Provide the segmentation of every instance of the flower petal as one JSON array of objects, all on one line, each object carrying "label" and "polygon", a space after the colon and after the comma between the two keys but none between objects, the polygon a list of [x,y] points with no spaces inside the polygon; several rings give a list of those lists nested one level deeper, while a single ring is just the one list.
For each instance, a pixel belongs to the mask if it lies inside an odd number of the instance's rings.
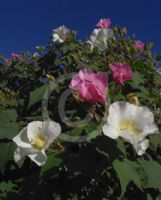
[{"label": "flower petal", "polygon": [[134,147],[138,155],[140,156],[144,154],[149,145],[149,140],[147,139],[144,140],[134,145]]},{"label": "flower petal", "polygon": [[154,121],[154,117],[152,112],[145,106],[139,106],[141,107],[137,107],[137,109],[136,118],[137,118],[145,123],[152,123]]},{"label": "flower petal", "polygon": [[30,142],[31,141],[32,141],[38,133],[41,133],[39,132],[43,133],[43,122],[41,121],[32,121],[34,122],[30,122],[27,127],[27,136]]},{"label": "flower petal", "polygon": [[98,102],[104,104],[105,102],[106,89],[108,85],[108,77],[106,73],[105,72],[101,72],[95,73],[90,69],[81,69],[78,74],[74,75],[69,86],[72,89],[76,91],[80,99],[81,99],[88,102],[93,104]]},{"label": "flower petal", "polygon": [[28,155],[29,158],[33,161],[39,166],[41,166],[45,164],[47,160],[47,156],[46,156],[45,152],[41,151],[40,152],[33,154]]},{"label": "flower petal", "polygon": [[119,132],[117,131],[118,130],[113,127],[107,124],[106,124],[101,128],[103,129],[103,133],[107,136],[113,139],[117,139],[119,136]]},{"label": "flower petal", "polygon": [[71,30],[67,28],[63,25],[64,26],[60,26],[59,28],[53,30],[53,34],[52,37],[53,41],[60,41],[58,42],[63,43],[67,38],[71,36]]},{"label": "flower petal", "polygon": [[65,42],[64,41],[64,40],[60,38],[58,34],[53,34],[53,41],[56,42],[54,41],[59,41],[61,43]]},{"label": "flower petal", "polygon": [[58,137],[61,132],[61,129],[60,124],[53,121],[44,121],[43,124],[43,130],[45,134],[47,137],[47,141],[46,148]]},{"label": "flower petal", "polygon": [[100,28],[109,28],[110,24],[111,24],[111,20],[108,18],[103,18],[105,19],[100,19],[98,23],[97,22],[97,27]]},{"label": "flower petal", "polygon": [[81,80],[91,81],[95,79],[95,73],[90,69],[83,69],[79,71],[79,76]]},{"label": "flower petal", "polygon": [[144,135],[145,138],[148,134],[152,134],[158,132],[158,130],[159,130],[157,126],[154,122],[154,117],[153,113],[146,107],[145,106],[141,107],[137,107],[137,111],[135,116],[136,120],[136,122],[142,126],[143,132],[142,134]]},{"label": "flower petal", "polygon": [[151,123],[147,125],[146,125],[143,130],[143,134],[146,136],[150,134],[153,134],[159,132],[159,130],[156,124],[155,123]]},{"label": "flower petal", "polygon": [[109,124],[114,125],[117,127],[119,126],[119,123],[121,120],[132,119],[134,118],[136,111],[136,106],[127,102],[123,101],[118,101],[120,102],[116,102],[110,105],[109,112],[108,122]]},{"label": "flower petal", "polygon": [[22,129],[18,135],[13,138],[13,140],[16,144],[17,146],[27,148],[31,148],[31,143],[30,145],[29,140],[27,136],[27,128],[23,128],[25,129]]},{"label": "flower petal", "polygon": [[108,75],[104,72],[99,72],[95,75],[95,79],[94,84],[96,88],[98,95],[100,95],[100,97],[101,97],[105,100],[106,93],[106,89],[108,86]]},{"label": "flower petal", "polygon": [[17,147],[17,148],[14,153],[14,158],[15,162],[17,162],[27,155],[28,154],[28,150],[25,148]]},{"label": "flower petal", "polygon": [[99,29],[94,29],[92,33],[91,32],[90,41],[87,42],[91,45],[91,49],[92,51],[94,46],[95,48],[95,46],[99,48],[101,50],[102,50],[106,49],[107,45],[107,41],[110,37],[114,37],[113,34],[113,33],[112,29],[101,28]]}]

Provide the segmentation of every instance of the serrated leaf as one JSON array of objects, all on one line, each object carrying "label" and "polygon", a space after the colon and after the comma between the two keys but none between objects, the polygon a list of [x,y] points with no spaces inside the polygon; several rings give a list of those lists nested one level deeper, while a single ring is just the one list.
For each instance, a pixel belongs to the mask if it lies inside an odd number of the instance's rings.
[{"label": "serrated leaf", "polygon": [[139,166],[136,162],[128,160],[129,159],[125,159],[123,160],[115,160],[113,163],[114,168],[118,176],[121,186],[121,191],[122,191],[121,195],[123,195],[126,190],[127,185],[132,181],[141,189],[142,185],[142,176],[139,172]]}]

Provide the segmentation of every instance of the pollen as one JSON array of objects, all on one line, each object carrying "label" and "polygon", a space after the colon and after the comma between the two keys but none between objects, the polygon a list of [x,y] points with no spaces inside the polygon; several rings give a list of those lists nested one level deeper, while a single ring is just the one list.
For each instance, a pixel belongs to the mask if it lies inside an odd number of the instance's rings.
[{"label": "pollen", "polygon": [[43,149],[46,143],[46,136],[45,138],[44,134],[40,133],[39,132],[31,142],[31,144],[34,148],[39,150]]}]

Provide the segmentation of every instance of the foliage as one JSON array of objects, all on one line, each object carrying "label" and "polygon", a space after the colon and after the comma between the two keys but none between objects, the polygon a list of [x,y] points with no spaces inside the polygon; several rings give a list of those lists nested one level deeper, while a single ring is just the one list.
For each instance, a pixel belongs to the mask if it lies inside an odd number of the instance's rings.
[{"label": "foliage", "polygon": [[[0,141],[0,147],[1,151],[0,158],[0,172],[1,184],[0,182],[1,199],[43,199],[65,199],[69,200],[86,199],[94,199],[98,200],[115,199],[160,199],[161,193],[161,158],[160,154],[161,150],[161,132],[156,135],[149,136],[150,146],[146,154],[139,158],[136,154],[131,145],[125,141],[119,140],[112,140],[102,135],[101,126],[105,119],[104,116],[109,107],[99,104],[91,105],[78,99],[75,93],[68,95],[65,101],[65,111],[66,115],[63,115],[62,104],[64,97],[64,91],[68,91],[71,78],[71,73],[75,73],[84,68],[89,68],[96,72],[100,71],[107,72],[109,77],[109,86],[107,96],[111,103],[121,100],[129,101],[128,95],[136,92],[140,105],[145,105],[152,111],[159,129],[161,128],[161,77],[156,71],[160,58],[159,56],[152,56],[151,43],[147,43],[143,52],[136,50],[134,44],[136,38],[127,36],[127,30],[114,25],[113,30],[115,38],[109,38],[107,47],[103,52],[96,47],[91,51],[88,46],[88,43],[76,39],[76,33],[73,31],[70,38],[67,38],[65,42],[61,43],[50,40],[46,46],[41,46],[37,47],[39,55],[37,58],[28,52],[20,54],[20,59],[10,59],[7,63],[1,62],[0,69]],[[48,159],[47,163],[43,167],[38,167],[26,157],[22,162],[15,163],[13,159],[15,148],[12,138],[24,127],[30,122],[36,120],[43,120],[48,117],[53,120],[59,122],[62,128],[62,133],[60,136],[47,151]],[[132,80],[128,81],[123,85],[116,84],[113,79],[109,64],[118,62],[127,63],[131,66],[133,72],[133,76]],[[88,123],[82,121],[86,115],[90,118]],[[86,138],[86,142],[79,142],[82,135]],[[72,142],[68,142],[69,137]]]}]

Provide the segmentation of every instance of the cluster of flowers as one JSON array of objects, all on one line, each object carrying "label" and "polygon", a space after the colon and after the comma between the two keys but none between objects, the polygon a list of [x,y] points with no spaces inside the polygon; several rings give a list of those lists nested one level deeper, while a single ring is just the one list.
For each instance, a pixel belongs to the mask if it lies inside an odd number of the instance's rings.
[{"label": "cluster of flowers", "polygon": [[[15,61],[20,59],[20,56],[18,54],[12,53],[11,56],[11,58]],[[10,60],[6,58],[4,59],[4,63],[8,63]]]},{"label": "cluster of flowers", "polygon": [[[153,114],[147,107],[143,106],[139,106],[122,101],[118,102],[115,102],[109,106],[109,115],[107,119],[107,123],[102,127],[103,133],[107,136],[113,139],[117,139],[119,136],[125,139],[131,143],[134,147],[138,155],[144,154],[149,145],[149,140],[145,139],[148,134],[152,134],[158,131],[158,128],[154,122],[154,118]],[[74,76],[71,81],[70,88],[77,92],[79,98],[90,103],[100,103],[105,104],[106,100],[106,94],[108,90],[108,77],[106,73],[102,72],[95,73],[89,69],[84,69],[79,71],[79,73]],[[132,71],[129,65],[120,63],[113,64],[108,64],[113,73],[113,77],[115,81],[119,84],[124,84],[127,80],[131,80],[132,76]]]},{"label": "cluster of flowers", "polygon": [[[112,103],[109,107],[107,121],[102,128],[102,132],[107,136],[113,139],[120,137],[132,144],[138,155],[143,155],[148,147],[149,145],[149,141],[145,136],[158,132],[158,128],[154,121],[154,117],[152,112],[145,106],[141,106],[135,105],[125,101],[120,101]],[[18,146],[16,150],[14,155],[15,161],[19,161],[23,157],[27,155],[31,159],[38,165],[41,166],[46,162],[47,158],[45,151],[53,142],[57,138],[61,132],[61,128],[59,124],[53,121],[35,121],[29,123],[25,128],[21,130],[17,136],[12,139]],[[74,75],[69,86],[77,95],[80,99],[89,103],[94,104],[98,103],[102,104],[106,104],[106,95],[108,91],[108,74],[104,72],[99,72],[95,73],[90,69],[81,69],[78,73]],[[107,44],[107,40],[109,37],[113,37],[113,31],[109,27],[111,23],[110,19],[102,19],[97,23],[97,28],[93,31],[89,41],[88,41],[91,46],[91,51],[96,45],[102,50]],[[114,81],[118,84],[123,84],[127,81],[132,79],[132,70],[129,64],[125,63],[112,63],[107,66],[111,69],[113,76]],[[63,26],[59,28],[54,30],[53,39],[54,41],[58,41],[61,43],[65,41],[67,37],[70,37],[70,30]],[[144,44],[140,41],[135,41],[135,47],[140,51],[144,51]]]},{"label": "cluster of flowers", "polygon": [[[97,47],[101,50],[105,50],[107,47],[108,43],[108,39],[112,37],[115,38],[113,32],[113,30],[109,28],[111,24],[111,20],[107,18],[108,19],[100,19],[100,21],[96,24],[97,28],[93,30],[90,36],[90,40],[87,41],[87,42],[90,46],[91,51],[95,48],[93,47]],[[58,41],[58,42],[62,43],[71,37],[71,30],[65,27],[66,26],[62,26],[58,28],[53,30],[53,33],[52,38],[54,42]],[[140,51],[144,51],[144,44],[142,41],[138,40],[136,40],[135,43],[135,48],[139,50]]]}]

